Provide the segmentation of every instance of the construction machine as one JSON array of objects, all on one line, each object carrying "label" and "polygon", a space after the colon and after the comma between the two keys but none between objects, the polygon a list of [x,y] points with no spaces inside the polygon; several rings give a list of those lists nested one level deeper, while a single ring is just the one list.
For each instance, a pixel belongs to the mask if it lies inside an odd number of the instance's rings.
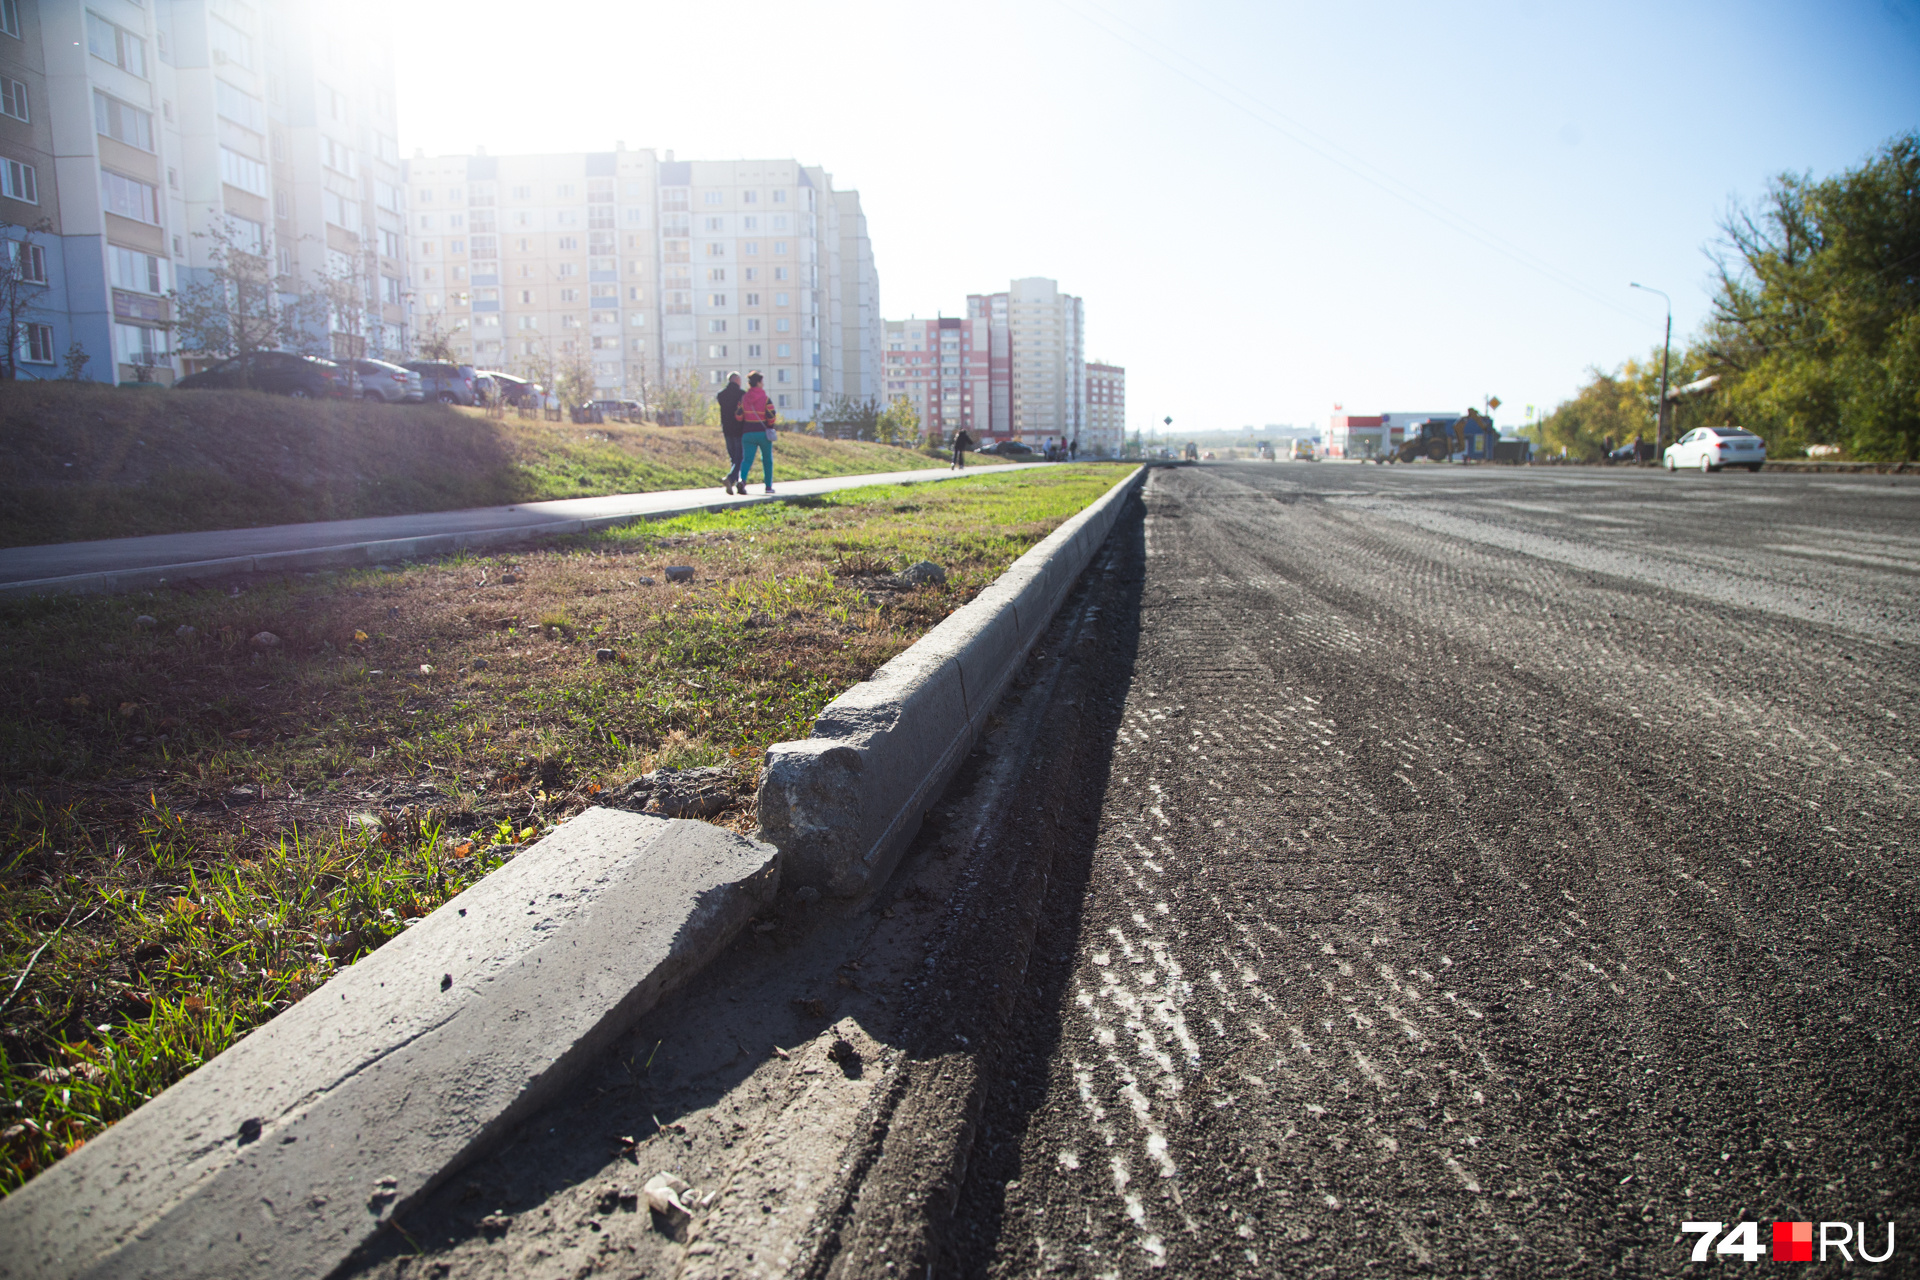
[{"label": "construction machine", "polygon": [[1384,462],[1411,462],[1424,457],[1436,462],[1444,462],[1456,455],[1470,452],[1470,444],[1476,436],[1491,436],[1493,429],[1491,420],[1481,417],[1476,409],[1470,409],[1460,418],[1434,417],[1420,423],[1396,446],[1385,455]]}]

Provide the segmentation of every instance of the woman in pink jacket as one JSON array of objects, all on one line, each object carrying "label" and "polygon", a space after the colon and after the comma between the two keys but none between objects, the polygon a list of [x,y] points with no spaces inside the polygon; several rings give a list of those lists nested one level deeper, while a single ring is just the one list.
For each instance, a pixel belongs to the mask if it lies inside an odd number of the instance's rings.
[{"label": "woman in pink jacket", "polygon": [[762,386],[764,376],[756,370],[748,374],[749,389],[739,403],[737,414],[743,428],[741,439],[742,457],[740,472],[740,491],[744,494],[757,451],[762,453],[763,480],[766,494],[774,493],[772,482],[772,447],[767,431],[775,416],[771,403]]}]

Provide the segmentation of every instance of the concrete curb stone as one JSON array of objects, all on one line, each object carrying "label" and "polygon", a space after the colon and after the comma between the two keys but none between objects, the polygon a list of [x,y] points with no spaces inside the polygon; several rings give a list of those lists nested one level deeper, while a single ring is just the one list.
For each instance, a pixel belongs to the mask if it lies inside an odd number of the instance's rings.
[{"label": "concrete curb stone", "polygon": [[710,825],[596,808],[581,814],[0,1202],[0,1277],[203,1277],[268,1274],[287,1278],[327,1276],[471,1157],[553,1097],[660,997],[703,967],[774,897],[780,874],[774,849]]},{"label": "concrete curb stone", "polygon": [[1140,467],[1015,562],[996,582],[859,685],[830,702],[817,719],[812,738],[770,746],[758,794],[759,838],[780,848],[783,879],[845,897],[857,896],[882,883],[919,826],[923,814],[954,774],[1016,671],[1110,531],[1124,504],[1141,483],[1148,469]]}]

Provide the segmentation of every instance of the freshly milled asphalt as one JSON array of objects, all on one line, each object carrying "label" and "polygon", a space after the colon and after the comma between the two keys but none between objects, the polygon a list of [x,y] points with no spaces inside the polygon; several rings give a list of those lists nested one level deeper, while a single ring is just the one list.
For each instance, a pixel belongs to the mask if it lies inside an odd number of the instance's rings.
[{"label": "freshly milled asphalt", "polygon": [[1757,1221],[1864,1220],[1878,1253],[1894,1218],[1903,1243],[1879,1274],[1915,1273],[1920,1141],[1920,825],[1914,731],[1920,703],[1920,485],[1891,479],[1269,464],[1157,471],[1145,492],[1135,636],[1115,617],[1085,685],[1107,701],[1079,717],[1078,767],[1043,788],[1061,834],[1024,988],[977,1056],[985,1095],[957,1191],[894,1230],[904,1248],[840,1257],[836,1274],[1105,1275],[1163,1267],[1177,1275],[1651,1275],[1688,1270],[1683,1220]]},{"label": "freshly milled asphalt", "polygon": [[[871,1277],[1179,1276],[1645,1276],[1746,1269],[1735,1256],[1692,1265],[1681,1221],[1794,1221],[1864,1222],[1876,1254],[1897,1220],[1899,1251],[1871,1275],[1919,1273],[1920,1133],[1920,768],[1920,484],[1904,478],[1273,463],[1156,470],[888,888],[851,916],[794,906],[644,1023],[601,1081],[461,1178],[369,1274]],[[678,1237],[607,1206],[654,1171],[674,1171],[717,1196]],[[825,1048],[844,1031],[868,1067],[835,1071]]]}]

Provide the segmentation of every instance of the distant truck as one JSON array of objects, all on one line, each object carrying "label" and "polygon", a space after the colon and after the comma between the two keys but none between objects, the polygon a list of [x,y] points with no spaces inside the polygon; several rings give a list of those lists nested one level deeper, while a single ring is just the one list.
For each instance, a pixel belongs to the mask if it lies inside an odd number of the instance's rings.
[{"label": "distant truck", "polygon": [[1292,442],[1289,454],[1289,461],[1315,461],[1316,457],[1314,449],[1310,441],[1300,438],[1295,438]]},{"label": "distant truck", "polygon": [[1199,461],[1199,451],[1196,443],[1191,441],[1185,445],[1184,452],[1184,459],[1187,461]]}]

